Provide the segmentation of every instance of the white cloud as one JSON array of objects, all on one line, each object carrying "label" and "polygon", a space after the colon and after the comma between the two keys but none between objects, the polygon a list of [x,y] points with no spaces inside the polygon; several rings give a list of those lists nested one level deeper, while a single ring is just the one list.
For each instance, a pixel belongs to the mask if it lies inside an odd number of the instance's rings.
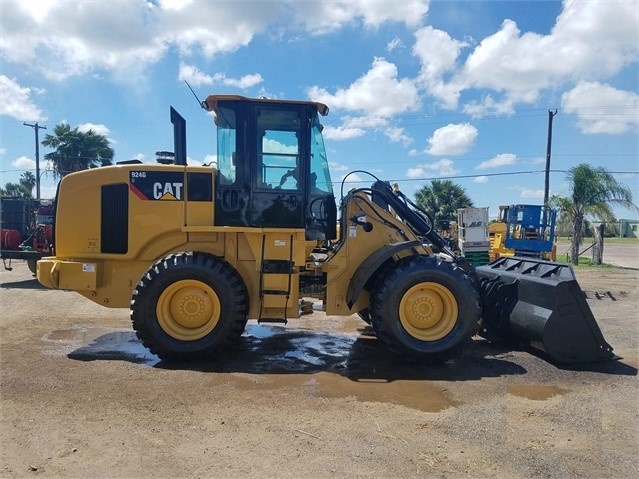
[{"label": "white cloud", "polygon": [[410,145],[414,141],[409,135],[405,134],[405,129],[400,127],[394,126],[389,126],[383,129],[384,135],[388,137],[393,143],[400,143],[406,146]]},{"label": "white cloud", "polygon": [[501,116],[514,114],[515,112],[513,101],[508,98],[500,100],[502,101],[495,100],[491,94],[486,94],[479,100],[472,100],[462,106],[462,111],[474,118],[481,118],[488,115]]},{"label": "white cloud", "polygon": [[404,128],[392,125],[388,119],[375,116],[365,116],[353,117],[347,116],[343,118],[342,125],[337,127],[325,127],[323,134],[326,139],[340,141],[360,137],[366,134],[368,130],[380,131],[394,143],[402,143],[405,147],[412,143],[413,139],[405,133]]},{"label": "white cloud", "polygon": [[167,10],[180,10],[192,3],[192,0],[159,0],[159,5],[163,8]]},{"label": "white cloud", "polygon": [[446,108],[454,108],[457,103],[460,93],[460,88],[453,83],[445,83],[445,76],[454,71],[462,48],[466,46],[465,42],[453,39],[446,32],[427,26],[415,32],[415,43],[413,47],[413,54],[421,60],[421,71],[418,77],[419,84],[442,103]]},{"label": "white cloud", "polygon": [[13,167],[19,170],[36,170],[36,162],[32,159],[25,156],[21,156],[15,160],[11,163]]},{"label": "white cloud", "polygon": [[344,171],[348,171],[349,167],[345,165],[335,162],[329,161],[329,167],[331,171],[337,171],[339,172]]},{"label": "white cloud", "polygon": [[0,75],[0,115],[4,115],[12,117],[20,121],[43,121],[47,119],[42,112],[33,102],[31,98],[34,89],[20,86],[16,80],[8,78],[4,75]]},{"label": "white cloud", "polygon": [[477,177],[476,177],[472,180],[474,183],[483,184],[488,182],[489,181],[488,177],[484,176],[479,176]]},{"label": "white cloud", "polygon": [[417,167],[409,168],[406,173],[406,177],[415,179],[433,176],[439,177],[450,176],[454,176],[461,172],[460,170],[454,167],[454,162],[449,159],[441,159],[437,161],[418,165]]},{"label": "white cloud", "polygon": [[220,83],[224,85],[236,87],[242,89],[249,88],[263,82],[263,77],[259,74],[251,74],[245,75],[239,78],[230,78],[222,73],[217,73],[213,75],[209,75],[203,72],[194,66],[181,63],[178,75],[178,80],[182,81],[186,81],[193,87],[198,87],[204,85],[211,85],[215,83]]},{"label": "white cloud", "polygon": [[[230,78],[225,77],[227,76],[221,76],[221,81],[224,85],[231,86],[243,89],[249,88],[263,82],[263,77],[259,74],[250,74],[242,76],[238,79]],[[215,75],[216,81],[219,77]]]},{"label": "white cloud", "polygon": [[417,110],[420,106],[418,91],[413,81],[407,78],[399,79],[396,65],[382,58],[375,58],[369,71],[346,88],[339,89],[333,94],[329,93],[326,89],[314,86],[309,89],[308,94],[313,100],[327,104],[332,110],[341,108],[351,111],[361,112],[373,117],[387,118],[402,112]]},{"label": "white cloud", "polygon": [[3,60],[28,66],[50,79],[59,81],[72,76],[97,71],[113,72],[116,78],[125,79],[123,72],[142,74],[148,66],[157,62],[169,52],[177,50],[183,58],[198,53],[210,58],[222,52],[232,52],[250,43],[255,36],[268,31],[277,34],[296,31],[324,33],[360,22],[367,27],[374,28],[388,22],[400,22],[412,27],[418,26],[428,11],[428,0],[386,1],[371,2],[364,0],[325,2],[285,1],[251,2],[249,9],[246,2],[197,2],[190,0],[173,0],[112,2],[98,1],[77,3],[60,0],[3,2],[0,26],[3,33],[0,50]]},{"label": "white cloud", "polygon": [[322,132],[325,139],[330,140],[337,141],[346,140],[359,137],[365,135],[366,131],[361,128],[351,128],[342,126],[334,127],[326,126]]},{"label": "white cloud", "polygon": [[190,55],[196,50],[209,58],[221,52],[230,52],[249,43],[255,35],[264,31],[268,25],[286,12],[286,5],[269,2],[255,2],[248,10],[243,3],[196,2],[180,1],[161,2],[157,5],[144,1],[114,2],[84,2],[79,9],[77,2],[51,1],[46,11],[22,8],[18,2],[3,3],[3,14],[0,18],[3,35],[1,53],[7,61],[28,65],[51,79],[57,80],[98,70],[117,72],[143,71],[147,66],[158,61],[175,46],[182,55]]},{"label": "white cloud", "polygon": [[509,153],[501,154],[496,156],[489,160],[482,162],[474,168],[478,170],[482,170],[501,167],[504,166],[514,165],[517,161],[517,156]]},{"label": "white cloud", "polygon": [[400,2],[389,0],[377,0],[373,2],[366,0],[338,0],[327,2],[312,2],[308,1],[294,2],[290,4],[295,10],[295,14],[298,22],[303,24],[306,29],[316,34],[334,31],[346,25],[361,20],[365,27],[374,28],[386,22],[401,22],[410,27],[417,27],[428,12],[429,0],[404,0]]},{"label": "white cloud", "polygon": [[209,75],[204,73],[200,70],[193,66],[181,63],[179,69],[178,80],[187,82],[194,88],[204,85],[211,85],[213,82],[213,77]]},{"label": "white cloud", "polygon": [[95,133],[103,136],[108,137],[110,132],[109,128],[102,124],[84,123],[79,125],[78,126],[78,130],[85,133],[91,130]]},{"label": "white cloud", "polygon": [[416,179],[425,177],[426,175],[425,169],[421,167],[418,167],[414,168],[409,168],[406,173],[406,176],[409,178]]},{"label": "white cloud", "polygon": [[404,46],[402,41],[400,38],[396,37],[394,39],[389,42],[388,43],[386,47],[386,51],[390,53],[391,52],[396,49],[401,48]]},{"label": "white cloud", "polygon": [[196,160],[188,156],[187,157],[187,164],[193,166],[202,166],[202,161]]},{"label": "white cloud", "polygon": [[463,58],[464,50],[472,45],[452,38],[447,33],[428,26],[417,31],[413,52],[421,61],[420,84],[446,108],[455,109],[462,93],[468,90],[493,90],[479,101],[471,100],[463,110],[476,117],[488,114],[511,114],[516,103],[533,103],[538,100],[541,90],[558,88],[565,84],[580,80],[595,81],[611,77],[639,58],[637,39],[639,35],[639,10],[635,1],[604,2],[564,0],[562,11],[550,33],[546,35],[530,32],[522,33],[514,21],[506,19],[498,31],[484,38]]},{"label": "white cloud", "polygon": [[345,184],[354,183],[358,183],[363,182],[362,178],[356,173],[346,173],[348,174],[340,176],[340,181],[344,181]]},{"label": "white cloud", "polygon": [[425,152],[431,155],[459,155],[469,151],[478,135],[477,128],[465,122],[465,124],[449,124],[436,130],[433,134],[427,141],[429,145],[426,149]]},{"label": "white cloud", "polygon": [[562,95],[562,109],[568,113],[577,115],[578,119],[577,124],[583,133],[592,134],[621,134],[639,126],[639,94],[634,92],[619,90],[608,85],[597,82],[580,82],[571,90]]},{"label": "white cloud", "polygon": [[544,194],[544,190],[542,189],[538,189],[522,188],[520,192],[520,197],[523,198],[543,198]]},{"label": "white cloud", "polygon": [[541,89],[551,87],[566,81],[578,79],[595,79],[608,77],[639,57],[637,46],[639,15],[636,2],[584,2],[568,0],[563,3],[563,9],[549,35],[541,35],[531,32],[521,33],[513,20],[505,20],[500,30],[482,41],[469,56],[464,66],[463,77],[468,87],[487,88],[505,92],[510,100],[530,103],[536,100]]}]

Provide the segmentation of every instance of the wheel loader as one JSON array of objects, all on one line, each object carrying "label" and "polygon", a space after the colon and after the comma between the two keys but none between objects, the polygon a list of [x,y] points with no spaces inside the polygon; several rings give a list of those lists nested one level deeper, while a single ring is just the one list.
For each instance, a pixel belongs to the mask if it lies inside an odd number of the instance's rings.
[{"label": "wheel loader", "polygon": [[55,202],[54,255],[38,261],[37,278],[46,287],[72,290],[107,308],[129,308],[133,327],[144,346],[164,360],[199,361],[217,358],[240,338],[248,320],[281,323],[321,309],[328,315],[359,315],[391,351],[410,361],[431,362],[443,360],[461,352],[477,333],[493,341],[530,345],[555,362],[576,362],[612,359],[612,348],[606,343],[569,266],[526,258],[504,258],[477,268],[453,252],[435,231],[429,215],[415,206],[400,190],[373,176],[371,186],[344,191],[344,182],[337,201],[329,171],[320,118],[328,114],[328,106],[317,102],[249,98],[233,95],[210,95],[200,105],[214,116],[217,129],[217,163],[212,166],[186,165],[186,121],[171,107],[171,120],[174,125],[174,160],[147,165],[134,160],[69,174],[60,182]]}]

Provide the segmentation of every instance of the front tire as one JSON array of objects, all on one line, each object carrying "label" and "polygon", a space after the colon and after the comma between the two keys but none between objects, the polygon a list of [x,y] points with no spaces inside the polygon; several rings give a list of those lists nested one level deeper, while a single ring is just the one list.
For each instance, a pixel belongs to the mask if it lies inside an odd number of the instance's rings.
[{"label": "front tire", "polygon": [[470,278],[453,263],[443,261],[435,257],[423,256],[412,256],[401,260],[381,279],[372,295],[372,324],[378,336],[393,352],[410,361],[441,362],[459,353],[477,331],[481,311],[478,291]]},{"label": "front tire", "polygon": [[196,252],[174,254],[155,263],[141,279],[134,292],[131,308],[131,317],[134,330],[145,347],[162,359],[187,361],[212,359],[235,342],[241,335],[246,325],[249,301],[245,285],[240,275],[224,260],[207,254]]}]

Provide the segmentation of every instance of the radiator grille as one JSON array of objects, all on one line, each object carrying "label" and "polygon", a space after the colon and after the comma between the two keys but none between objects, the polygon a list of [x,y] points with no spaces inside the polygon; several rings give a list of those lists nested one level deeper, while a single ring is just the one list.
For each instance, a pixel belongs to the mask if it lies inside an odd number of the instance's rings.
[{"label": "radiator grille", "polygon": [[101,253],[125,254],[128,250],[128,218],[129,204],[128,206],[129,189],[127,184],[102,185],[101,194]]}]

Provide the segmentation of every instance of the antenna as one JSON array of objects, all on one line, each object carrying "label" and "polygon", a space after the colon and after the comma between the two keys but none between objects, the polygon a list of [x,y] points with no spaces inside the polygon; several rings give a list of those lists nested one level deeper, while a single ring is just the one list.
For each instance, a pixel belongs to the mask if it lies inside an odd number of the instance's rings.
[{"label": "antenna", "polygon": [[201,102],[197,95],[192,88],[188,82],[189,81],[184,80],[187,85],[197,101],[199,106],[204,109],[208,109],[207,108],[204,102]]}]

